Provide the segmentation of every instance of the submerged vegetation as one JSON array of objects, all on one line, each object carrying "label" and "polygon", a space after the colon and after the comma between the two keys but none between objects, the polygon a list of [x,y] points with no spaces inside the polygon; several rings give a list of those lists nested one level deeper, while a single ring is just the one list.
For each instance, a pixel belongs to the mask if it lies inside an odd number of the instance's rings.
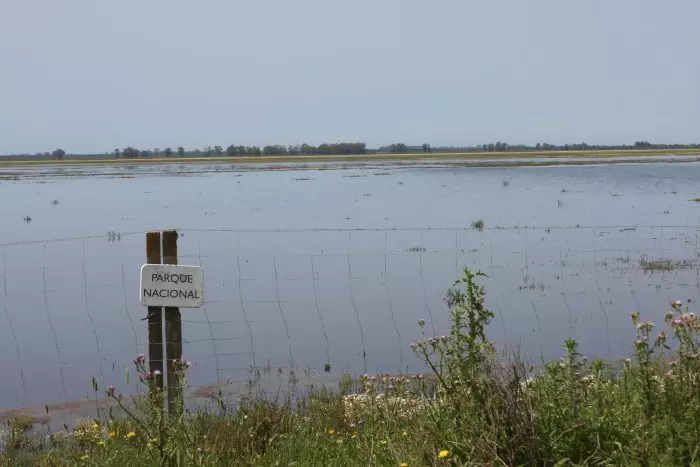
[{"label": "submerged vegetation", "polygon": [[[79,421],[72,429],[35,437],[24,419],[12,420],[4,435],[0,465],[350,465],[641,465],[697,465],[700,459],[700,320],[679,301],[672,303],[664,315],[665,329],[655,333],[656,324],[642,320],[639,311],[629,315],[636,332],[630,357],[615,366],[580,355],[576,340],[565,339],[563,357],[536,371],[519,357],[505,357],[487,337],[486,327],[495,315],[485,307],[485,291],[477,282],[481,274],[466,269],[448,293],[451,326],[446,336],[427,335],[425,320],[417,322],[423,337],[409,346],[429,371],[424,375],[361,375],[359,392],[350,393],[347,378],[339,391],[318,390],[296,400],[270,402],[246,397],[235,409],[216,398],[218,411],[163,412],[163,393],[153,389],[154,375],[146,370],[145,356],[139,355],[134,362],[139,376],[151,396],[134,397],[131,405],[109,385],[105,394],[123,409],[122,416]],[[181,360],[177,365],[179,380],[184,386],[189,363]]]},{"label": "submerged vegetation", "polygon": [[694,267],[693,261],[687,260],[683,260],[661,259],[651,260],[646,256],[642,256],[640,259],[640,267],[646,272],[657,272],[655,271],[665,272],[683,269],[690,269]]}]

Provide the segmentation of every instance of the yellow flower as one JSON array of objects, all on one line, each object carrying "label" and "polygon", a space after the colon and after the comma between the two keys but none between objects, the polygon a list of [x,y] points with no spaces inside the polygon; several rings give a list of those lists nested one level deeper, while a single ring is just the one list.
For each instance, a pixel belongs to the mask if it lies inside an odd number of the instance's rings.
[{"label": "yellow flower", "polygon": [[351,436],[351,439],[356,439],[357,437],[357,433],[353,433]]},{"label": "yellow flower", "polygon": [[448,456],[449,455],[449,451],[447,450],[440,450],[438,454],[438,458],[444,458]]},{"label": "yellow flower", "polygon": [[94,423],[91,425],[92,429],[96,429],[95,430],[99,428],[99,424],[98,423]]},{"label": "yellow flower", "polygon": [[404,462],[400,464],[400,467],[408,467],[408,463]]},{"label": "yellow flower", "polygon": [[101,440],[97,442],[97,445],[102,446],[105,444],[103,440]]},{"label": "yellow flower", "polygon": [[341,438],[337,439],[336,442],[337,444],[341,444],[343,443],[343,439]]},{"label": "yellow flower", "polygon": [[407,436],[407,432],[405,431],[403,431],[402,434],[403,436]]},{"label": "yellow flower", "polygon": [[155,444],[159,441],[155,438],[151,438],[148,442],[148,444]]},{"label": "yellow flower", "polygon": [[85,460],[89,459],[89,455],[86,454],[84,455],[79,459],[84,460]]},{"label": "yellow flower", "polygon": [[126,438],[132,438],[136,436],[136,433],[133,431],[126,433]]},{"label": "yellow flower", "polygon": [[108,434],[108,435],[110,438],[114,438],[116,437],[116,433],[114,431],[110,431]]},{"label": "yellow flower", "polygon": [[332,435],[336,432],[335,431],[334,429],[328,429],[328,434]]},{"label": "yellow flower", "polygon": [[380,442],[379,440],[380,444],[385,445],[387,444],[387,441],[385,440],[380,440]]}]

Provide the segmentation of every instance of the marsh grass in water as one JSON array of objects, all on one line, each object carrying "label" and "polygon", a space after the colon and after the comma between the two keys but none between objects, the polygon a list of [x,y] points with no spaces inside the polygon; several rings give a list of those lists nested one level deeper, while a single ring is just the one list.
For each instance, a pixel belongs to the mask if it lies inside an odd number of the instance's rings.
[{"label": "marsh grass in water", "polygon": [[472,222],[471,227],[474,229],[481,231],[484,229],[485,225],[485,221],[483,219],[479,219]]},{"label": "marsh grass in water", "polygon": [[[655,323],[642,320],[639,311],[629,315],[636,333],[629,358],[614,366],[580,355],[576,340],[565,339],[562,357],[535,371],[516,354],[505,357],[488,338],[486,328],[495,315],[485,307],[485,290],[477,283],[482,274],[466,270],[448,293],[450,329],[446,335],[427,335],[426,322],[418,321],[422,337],[409,346],[424,363],[428,374],[361,375],[359,388],[352,392],[353,382],[345,376],[340,392],[319,389],[300,399],[268,402],[252,396],[243,398],[234,409],[215,397],[217,410],[165,414],[162,393],[150,390],[150,396],[134,397],[132,405],[110,385],[105,393],[124,409],[120,418],[106,413],[103,418],[79,421],[74,427],[39,438],[31,434],[25,421],[17,420],[5,430],[0,465],[128,465],[151,466],[174,465],[322,465],[345,466],[368,465],[440,466],[453,465],[700,465],[700,320],[679,301],[673,302],[663,316],[664,328],[658,332]],[[151,390],[154,376],[147,371],[145,356],[139,355],[134,362],[142,385]],[[186,385],[187,361],[178,363],[179,384]]]},{"label": "marsh grass in water", "polygon": [[694,267],[694,262],[690,260],[679,260],[663,259],[651,260],[646,256],[642,256],[640,259],[640,267],[646,272],[653,272],[658,271],[665,272],[683,269],[690,269]]}]

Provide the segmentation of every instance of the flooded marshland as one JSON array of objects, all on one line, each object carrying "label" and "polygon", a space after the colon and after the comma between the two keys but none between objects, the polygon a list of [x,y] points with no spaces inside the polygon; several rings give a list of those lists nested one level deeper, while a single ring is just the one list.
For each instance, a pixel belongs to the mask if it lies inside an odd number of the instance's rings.
[{"label": "flooded marshland", "polygon": [[416,321],[425,318],[427,331],[440,335],[448,332],[445,292],[464,265],[486,273],[487,304],[496,314],[489,333],[498,346],[517,348],[535,361],[559,356],[564,338],[577,338],[585,355],[613,360],[628,356],[634,334],[628,314],[635,310],[660,324],[671,298],[694,305],[700,293],[700,202],[700,164],[692,162],[596,165],[467,167],[458,164],[402,165],[243,167],[200,165],[3,168],[0,180],[0,275],[0,367],[5,375],[0,383],[0,408],[76,400],[89,394],[92,379],[124,389],[124,371],[136,354],[147,351],[145,310],[138,302],[139,269],[145,258],[145,231],[178,228],[180,264],[202,265],[205,277],[205,307],[183,310],[184,356],[193,363],[189,377],[192,386],[243,380],[260,371],[304,374],[386,372],[422,370],[408,345],[421,335]]}]

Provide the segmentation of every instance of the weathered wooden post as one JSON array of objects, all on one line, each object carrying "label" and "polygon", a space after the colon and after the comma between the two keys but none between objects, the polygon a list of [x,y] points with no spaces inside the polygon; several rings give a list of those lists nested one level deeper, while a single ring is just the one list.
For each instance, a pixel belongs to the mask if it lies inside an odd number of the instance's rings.
[{"label": "weathered wooden post", "polygon": [[[168,410],[171,414],[182,413],[183,407],[183,400],[181,392],[181,381],[180,374],[177,370],[177,362],[182,359],[182,334],[181,313],[178,307],[165,307],[165,331],[167,371],[167,402]],[[168,230],[163,232],[163,264],[168,265],[178,265],[177,241],[178,235],[175,230]]]},{"label": "weathered wooden post", "polygon": [[[148,308],[149,360],[149,369],[154,375],[153,391],[163,394],[164,361],[167,362],[165,371],[167,386],[167,409],[172,414],[182,413],[184,405],[183,395],[181,391],[181,373],[177,370],[185,370],[178,365],[182,358],[182,328],[180,308],[200,308],[203,304],[203,274],[200,266],[178,266],[177,240],[178,236],[176,231],[171,230],[162,232],[147,232],[147,263],[141,267],[140,302]],[[163,320],[165,320],[165,355],[163,347]],[[165,318],[163,318],[163,307],[165,307]]]},{"label": "weathered wooden post", "polygon": [[[162,391],[163,387],[163,330],[162,323],[163,311],[162,307],[156,306],[148,306],[147,310],[148,328],[148,350],[149,370],[154,376],[154,383],[150,388]],[[161,264],[161,232],[148,232],[146,235],[146,242],[147,264]]]}]

